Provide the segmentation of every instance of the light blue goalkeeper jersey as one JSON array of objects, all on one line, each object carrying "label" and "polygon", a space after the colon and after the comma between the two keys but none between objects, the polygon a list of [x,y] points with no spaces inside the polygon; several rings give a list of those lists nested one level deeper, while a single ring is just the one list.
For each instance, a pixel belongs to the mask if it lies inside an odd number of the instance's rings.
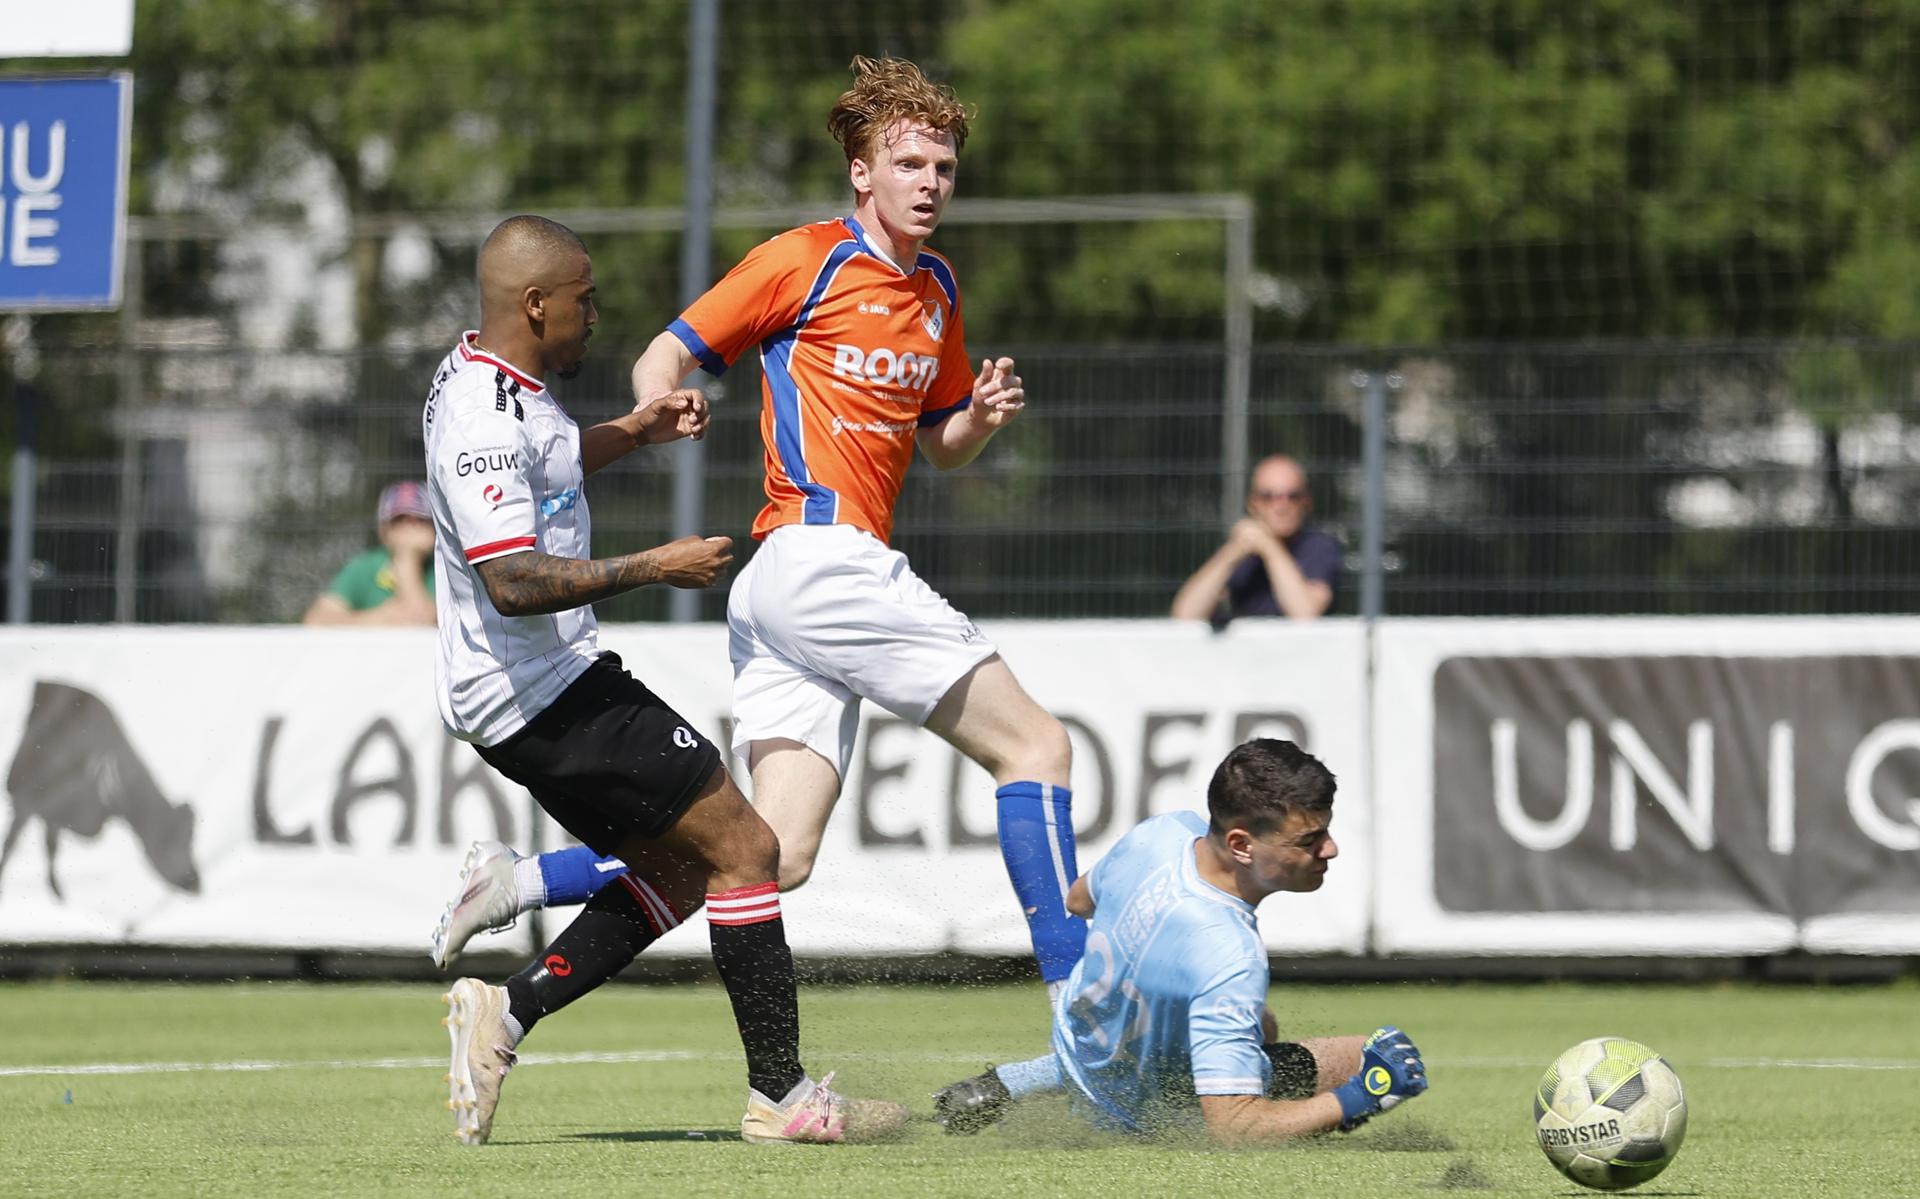
[{"label": "light blue goalkeeper jersey", "polygon": [[1206,819],[1191,811],[1149,818],[1125,836],[1090,872],[1089,885],[1096,907],[1083,956],[1060,998],[1054,1021],[1054,1050],[1073,1089],[1108,1120],[1128,1130],[1148,1131],[1198,1118],[1196,1095],[1265,1094],[1272,1066],[1262,1046],[1260,1022],[1269,980],[1266,951],[1257,933],[1253,906],[1199,878],[1193,843],[1206,832]]}]

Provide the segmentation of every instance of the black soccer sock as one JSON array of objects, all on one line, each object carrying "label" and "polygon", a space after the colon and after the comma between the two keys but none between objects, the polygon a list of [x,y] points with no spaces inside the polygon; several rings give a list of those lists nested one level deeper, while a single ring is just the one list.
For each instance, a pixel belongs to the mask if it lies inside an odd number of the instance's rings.
[{"label": "black soccer sock", "polygon": [[680,923],[678,914],[649,882],[628,872],[590,898],[581,912],[526,969],[506,980],[511,1017],[527,1032],[539,1019],[562,1008],[618,973],[652,942]]},{"label": "black soccer sock", "polygon": [[785,934],[776,882],[707,894],[706,905],[714,961],[730,997],[747,1062],[750,1087],[777,1103],[806,1077],[799,1058],[799,1025],[795,968]]}]

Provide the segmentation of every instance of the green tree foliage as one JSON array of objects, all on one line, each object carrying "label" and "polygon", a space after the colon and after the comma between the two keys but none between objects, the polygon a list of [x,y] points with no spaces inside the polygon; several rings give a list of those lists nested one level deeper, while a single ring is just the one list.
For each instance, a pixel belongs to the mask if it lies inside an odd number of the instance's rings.
[{"label": "green tree foliage", "polygon": [[[821,124],[853,53],[898,53],[919,59],[980,109],[961,177],[964,196],[1034,197],[1153,192],[1241,192],[1258,204],[1258,265],[1269,278],[1262,335],[1380,344],[1470,339],[1910,334],[1920,316],[1919,5],[1910,0],[1707,0],[1682,7],[1639,0],[1380,0],[1257,5],[1213,0],[1003,0],[908,13],[868,0],[819,9],[765,0],[723,2],[718,161],[722,202],[836,201],[845,196],[844,164]],[[240,218],[286,215],[300,200],[286,186],[316,156],[353,213],[677,204],[683,183],[686,5],[676,0],[411,5],[392,0],[175,0],[137,7],[135,209],[200,206]],[[941,243],[964,255],[976,313],[1017,313],[1016,329],[1052,328],[1062,340],[1213,339],[1219,330],[1219,229],[1161,222],[1107,229],[948,230]],[[621,295],[653,319],[671,303],[675,259],[670,237],[617,248]],[[418,298],[377,294],[378,244],[362,245],[362,332],[372,333]],[[717,268],[770,229],[722,236]],[[443,248],[451,270],[471,248]]]},{"label": "green tree foliage", "polygon": [[[1271,5],[1189,0],[1174,21],[1152,0],[1023,0],[976,11],[953,35],[958,78],[982,101],[988,133],[969,171],[1014,194],[1208,190],[1244,191],[1258,202],[1260,263],[1313,301],[1298,317],[1269,317],[1264,332],[1361,342],[1913,332],[1920,303],[1915,193],[1920,4],[1727,0],[1682,6],[1624,0],[1569,5],[1547,0],[1409,0]],[[1024,285],[1085,293],[1061,301],[1096,306],[1116,295],[1140,302],[1123,325],[1138,336],[1180,312],[1199,319],[1209,305],[1177,283],[1181,233],[1142,227],[1129,251],[1099,263],[1037,263]]]},{"label": "green tree foliage", "polygon": [[[136,206],[201,207],[259,218],[292,215],[302,199],[285,184],[317,159],[344,207],[353,215],[671,203],[680,186],[682,55],[658,31],[684,29],[675,0],[635,0],[618,5],[619,20],[596,20],[578,7],[520,4],[485,7],[336,0],[261,3],[256,0],[178,0],[138,6],[133,66],[137,80]],[[380,242],[365,238],[354,246],[361,340],[376,342],[385,323],[405,315],[383,301],[378,284]],[[449,246],[444,255],[458,272],[470,270],[472,245]]]},{"label": "green tree foliage", "polygon": [[[962,174],[964,196],[1027,197],[1153,192],[1244,192],[1258,204],[1258,260],[1280,299],[1261,317],[1263,335],[1385,344],[1462,339],[1910,334],[1920,316],[1919,5],[1910,0],[1712,0],[1681,6],[1637,0],[1380,0],[1259,5],[1212,0],[1004,0],[909,13],[868,0],[820,9],[762,0],[723,2],[718,161],[723,202],[834,201],[845,195],[844,166],[821,121],[854,52],[909,54],[950,80],[981,110]],[[404,5],[397,0],[176,0],[137,6],[135,211],[195,207],[244,220],[290,213],[288,182],[316,157],[353,213],[676,204],[682,192],[685,7],[679,0]],[[1213,338],[1219,311],[1219,231],[1158,222],[1113,233],[1032,228],[984,236],[953,229],[942,242],[982,251],[968,269],[975,306],[1072,339]],[[647,283],[629,298],[650,311],[671,295],[672,240],[616,251]],[[363,246],[363,332],[391,317],[375,287],[378,245]],[[727,257],[762,233],[724,237]]]},{"label": "green tree foliage", "polygon": [[[1273,346],[1528,343],[1482,357],[1462,353],[1444,400],[1483,425],[1476,502],[1402,538],[1409,573],[1433,580],[1426,610],[1446,610],[1454,578],[1604,579],[1628,566],[1697,579],[1728,568],[1727,541],[1678,532],[1664,486],[1621,487],[1617,476],[1659,447],[1719,433],[1710,399],[1736,385],[1737,364],[1671,392],[1670,365],[1610,359],[1581,367],[1581,384],[1555,382],[1546,342],[1656,339],[1913,337],[1920,315],[1920,0],[1289,0],[961,0],[945,5],[723,0],[716,165],[721,204],[845,204],[845,161],[822,127],[854,53],[912,56],[979,109],[960,174],[967,199],[1230,191],[1256,204],[1257,340]],[[134,211],[201,213],[238,232],[263,220],[307,220],[315,193],[354,216],[680,204],[684,184],[686,0],[425,0],[155,0],[139,4],[133,57],[135,78]],[[1080,536],[1058,554],[1111,574],[1113,513],[1133,499],[1127,478],[1072,499],[1045,491],[1083,438],[1147,473],[1179,459],[1166,510],[1126,518],[1185,525],[1178,544],[1145,548],[1155,578],[1179,570],[1212,532],[1215,438],[1194,433],[1221,391],[1205,352],[1221,339],[1222,235],[1215,223],[1165,221],[1090,226],[950,226],[936,239],[965,279],[970,341],[1024,350],[1040,379],[1060,346],[1183,343],[1197,353],[1158,373],[1118,354],[1109,374],[1062,354],[1047,385],[1055,423],[1025,435],[1008,479]],[[1773,419],[1797,406],[1824,439],[1823,520],[1855,522],[1854,480],[1842,466],[1842,434],[1876,411],[1911,402],[1907,354],[1842,345],[1781,354],[1739,420]],[[357,283],[352,311],[318,313],[373,346],[395,330],[436,336],[471,316],[472,238],[434,243],[430,270],[398,283],[374,238],[346,247]],[[602,356],[639,348],[677,307],[678,239],[661,234],[590,236],[603,303]],[[1308,358],[1280,373],[1255,373],[1255,418],[1279,396],[1303,406],[1254,431],[1266,444],[1311,438],[1326,461],[1351,461],[1355,425],[1327,396],[1346,395],[1346,360]],[[235,292],[224,247],[215,239],[147,248],[148,314],[229,315],[255,298]],[[909,500],[975,532],[1002,493],[965,482]],[[44,344],[112,344],[113,316],[38,318]],[[411,394],[414,362],[360,362],[352,396]],[[716,476],[749,497],[757,450],[748,435],[714,447]],[[115,406],[116,373],[99,369],[85,385],[69,371],[54,407]],[[986,596],[1012,571],[985,545],[954,545],[945,571],[975,570]],[[1138,395],[1139,419],[1076,418],[1074,401]],[[712,266],[722,270],[772,227],[719,234]],[[1523,410],[1557,394],[1600,404],[1578,421]],[[1759,549],[1818,565],[1835,539]],[[1455,465],[1429,445],[1408,456],[1445,486]],[[1617,530],[1574,546],[1555,530],[1593,518]],[[592,402],[620,392],[622,370],[608,363]],[[385,432],[324,433],[361,439],[362,462]],[[1568,464],[1550,476],[1513,467],[1542,461]],[[1322,512],[1352,509],[1330,486]],[[1751,499],[1765,480],[1732,480]],[[1505,517],[1534,527],[1487,532]],[[1570,588],[1569,611],[1594,602]]]}]

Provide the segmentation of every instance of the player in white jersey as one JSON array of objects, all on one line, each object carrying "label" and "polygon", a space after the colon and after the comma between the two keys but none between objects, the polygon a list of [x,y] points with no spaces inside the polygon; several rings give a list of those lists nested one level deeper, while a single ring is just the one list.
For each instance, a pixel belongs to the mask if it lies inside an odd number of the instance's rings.
[{"label": "player in white jersey", "polygon": [[1086,949],[1054,1011],[1052,1053],[953,1084],[935,1095],[936,1119],[953,1132],[977,1132],[1022,1095],[1066,1088],[1085,1117],[1102,1127],[1142,1134],[1199,1122],[1222,1143],[1254,1143],[1352,1127],[1427,1089],[1424,1065],[1411,1041],[1391,1026],[1360,1035],[1281,1043],[1266,1004],[1269,962],[1254,919],[1257,903],[1274,892],[1317,890],[1338,850],[1329,830],[1335,781],[1323,764],[1291,742],[1262,738],[1239,745],[1217,768],[1208,790],[1209,820],[1187,811],[1151,818],[1132,830],[1069,893],[1070,908],[1092,920]]},{"label": "player in white jersey", "polygon": [[591,603],[649,583],[707,587],[731,560],[729,539],[686,537],[651,551],[592,559],[585,478],[638,446],[704,434],[709,412],[698,391],[667,396],[660,412],[631,414],[581,431],[542,380],[576,374],[597,316],[590,258],[577,235],[544,217],[516,216],[494,229],[479,254],[482,327],[464,335],[436,372],[423,414],[430,499],[437,532],[440,709],[448,726],[580,840],[633,866],[622,882],[599,893],[533,964],[498,987],[466,977],[450,988],[451,1106],[460,1140],[477,1145],[489,1138],[502,1079],[515,1061],[515,1047],[534,1022],[585,993],[580,980],[607,977],[693,910],[707,908],[714,960],[729,994],[748,1065],[749,1095],[741,1132],[748,1141],[821,1143],[889,1131],[906,1119],[900,1105],[844,1098],[809,1077],[800,1062],[795,976],[776,889],[778,841],[733,784],[714,746],[599,645]]}]

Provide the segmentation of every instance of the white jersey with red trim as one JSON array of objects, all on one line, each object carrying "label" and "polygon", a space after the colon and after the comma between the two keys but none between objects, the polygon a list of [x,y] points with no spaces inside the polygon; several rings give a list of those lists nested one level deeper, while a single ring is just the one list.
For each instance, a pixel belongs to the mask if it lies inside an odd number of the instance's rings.
[{"label": "white jersey with red trim", "polygon": [[467,332],[438,368],[422,414],[428,485],[436,532],[439,703],[443,720],[455,737],[484,745],[499,744],[550,704],[599,656],[596,619],[590,605],[538,616],[504,617],[494,606],[476,571],[478,563],[524,551],[582,560],[590,558],[590,531],[578,426],[540,382],[477,347],[477,333]]}]

